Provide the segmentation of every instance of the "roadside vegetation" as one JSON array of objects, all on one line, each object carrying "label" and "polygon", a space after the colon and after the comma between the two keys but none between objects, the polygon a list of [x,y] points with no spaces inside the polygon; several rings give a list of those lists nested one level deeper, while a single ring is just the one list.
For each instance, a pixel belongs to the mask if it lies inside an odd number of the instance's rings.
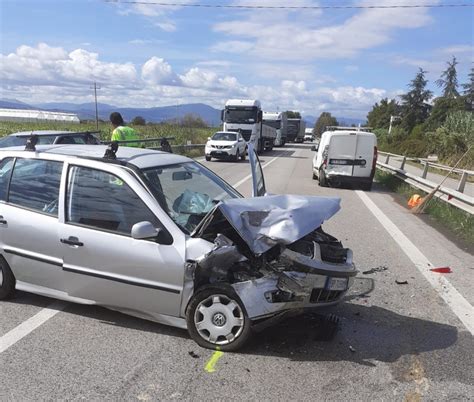
[{"label": "roadside vegetation", "polygon": [[[474,216],[439,199],[434,197],[429,203],[425,211],[434,221],[438,222],[451,231],[457,236],[470,244],[474,244]],[[416,194],[425,195],[423,191],[415,188],[400,180],[391,173],[377,170],[375,180],[380,183],[392,191],[400,195],[405,206],[412,195]]]},{"label": "roadside vegetation", "polygon": [[[210,137],[220,128],[210,127],[200,118],[192,115],[187,115],[178,121],[171,121],[160,123],[148,123],[140,116],[135,117],[128,125],[135,129],[140,138],[145,139],[151,138],[172,137],[175,139],[169,142],[174,145],[199,144],[204,144],[209,136]],[[99,129],[97,130],[95,121],[84,121],[78,124],[55,122],[8,122],[0,121],[0,137],[13,133],[22,131],[45,130],[97,131],[100,131],[100,140],[105,141],[110,139],[112,132],[112,128],[109,122],[99,121]],[[203,153],[199,150],[195,149],[186,153],[190,156],[197,156]]]},{"label": "roadside vegetation", "polygon": [[[379,150],[415,157],[426,157],[430,154],[437,154],[440,163],[452,166],[474,143],[474,115],[473,111],[474,95],[474,68],[472,68],[467,83],[459,85],[456,70],[457,62],[455,57],[447,63],[446,69],[436,83],[442,90],[442,95],[432,100],[432,92],[427,89],[426,71],[420,68],[414,79],[408,85],[409,91],[401,96],[401,103],[394,99],[384,99],[374,105],[367,117],[368,126],[372,127],[378,138]],[[462,161],[459,167],[469,169],[474,169],[474,146]],[[392,130],[389,134],[390,121],[392,117]]]}]

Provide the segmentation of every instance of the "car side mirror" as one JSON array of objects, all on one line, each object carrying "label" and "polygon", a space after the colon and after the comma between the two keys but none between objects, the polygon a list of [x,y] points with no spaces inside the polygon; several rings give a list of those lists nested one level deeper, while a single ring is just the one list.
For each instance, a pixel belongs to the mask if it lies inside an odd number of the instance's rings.
[{"label": "car side mirror", "polygon": [[207,137],[207,141],[210,141],[211,139],[211,137]]},{"label": "car side mirror", "polygon": [[142,221],[144,222],[139,222],[133,225],[131,231],[131,235],[133,239],[142,240],[150,240],[157,239],[162,231],[163,232],[161,228],[155,228],[151,223],[147,221]]}]

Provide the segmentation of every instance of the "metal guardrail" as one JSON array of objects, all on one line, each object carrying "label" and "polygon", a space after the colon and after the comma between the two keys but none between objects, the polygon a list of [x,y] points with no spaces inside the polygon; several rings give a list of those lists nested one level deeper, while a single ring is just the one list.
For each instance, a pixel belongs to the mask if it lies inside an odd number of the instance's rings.
[{"label": "metal guardrail", "polygon": [[[429,166],[434,164],[426,159],[412,158],[400,155],[382,152],[378,152],[379,156],[385,155],[385,159],[383,163],[380,157],[377,163],[377,167],[382,170],[390,172],[405,182],[426,192],[431,192],[439,184],[426,179]],[[469,213],[474,215],[474,198],[463,193],[468,175],[473,175],[474,172],[468,170],[456,169],[461,176],[457,190],[442,186],[435,195],[437,197],[448,203]],[[405,164],[407,160],[421,161],[426,162],[421,177],[404,170]],[[400,167],[391,166],[389,163],[391,157],[401,158]],[[435,164],[444,168],[441,170],[451,170],[451,168],[443,165]]]},{"label": "metal guardrail", "polygon": [[[391,153],[383,152],[379,151],[378,154],[385,156],[385,164],[388,165],[391,157],[399,158],[403,159],[401,161],[400,169],[404,170],[406,161],[413,161],[419,163],[423,165],[423,170],[421,178],[426,179],[430,167],[431,167],[448,172],[453,168],[451,167],[437,163],[425,158],[420,158],[408,157]],[[456,191],[463,193],[467,182],[468,176],[474,176],[474,171],[463,169],[454,169],[453,173],[460,175],[459,182]]]}]

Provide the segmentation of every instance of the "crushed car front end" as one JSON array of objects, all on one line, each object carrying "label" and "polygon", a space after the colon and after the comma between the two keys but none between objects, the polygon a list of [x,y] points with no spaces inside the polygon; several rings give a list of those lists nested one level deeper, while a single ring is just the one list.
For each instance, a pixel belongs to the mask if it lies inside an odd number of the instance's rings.
[{"label": "crushed car front end", "polygon": [[225,284],[231,286],[244,305],[248,316],[254,325],[259,325],[272,319],[338,303],[350,287],[357,272],[351,250],[343,247],[340,241],[323,231],[321,223],[339,210],[339,198],[292,196],[268,196],[249,199],[231,199],[218,205],[195,231],[193,240],[206,240],[207,246],[212,242],[213,246],[197,258],[188,261],[188,270],[194,290],[214,284]]}]

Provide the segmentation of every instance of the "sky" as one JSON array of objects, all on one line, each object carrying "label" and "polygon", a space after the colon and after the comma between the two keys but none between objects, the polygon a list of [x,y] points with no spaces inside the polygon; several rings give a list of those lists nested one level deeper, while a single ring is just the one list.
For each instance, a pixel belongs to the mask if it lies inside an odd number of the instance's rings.
[{"label": "sky", "polygon": [[[97,81],[99,102],[125,107],[152,107],[202,102],[220,109],[226,100],[232,98],[260,99],[264,111],[297,110],[304,114],[317,116],[324,110],[341,117],[365,118],[374,103],[385,97],[393,98],[407,91],[407,85],[421,67],[428,71],[429,87],[437,95],[441,92],[434,82],[454,55],[459,62],[458,75],[460,83],[464,83],[474,60],[474,8],[318,9],[266,9],[202,8],[151,4],[154,0],[143,0],[138,4],[92,0],[0,0],[0,98],[16,99],[31,104],[54,102],[84,103],[93,101],[92,83]],[[472,0],[174,0],[181,4],[205,4],[291,6],[446,4],[474,4]]]}]

